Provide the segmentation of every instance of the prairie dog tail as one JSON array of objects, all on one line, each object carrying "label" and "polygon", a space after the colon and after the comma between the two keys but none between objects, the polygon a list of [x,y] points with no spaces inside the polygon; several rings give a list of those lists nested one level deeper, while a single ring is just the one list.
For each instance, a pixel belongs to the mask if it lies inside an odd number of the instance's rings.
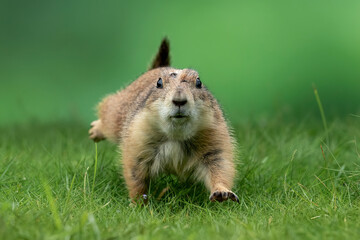
[{"label": "prairie dog tail", "polygon": [[165,37],[162,41],[156,56],[153,61],[150,68],[148,69],[150,70],[155,68],[164,67],[170,66],[170,57],[169,53],[170,49],[170,45],[168,39]]}]

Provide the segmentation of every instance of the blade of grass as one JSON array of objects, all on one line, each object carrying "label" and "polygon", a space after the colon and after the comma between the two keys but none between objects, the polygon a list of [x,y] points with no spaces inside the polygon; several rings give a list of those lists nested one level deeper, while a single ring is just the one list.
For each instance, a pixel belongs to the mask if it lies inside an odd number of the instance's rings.
[{"label": "blade of grass", "polygon": [[83,194],[85,204],[86,202],[86,184],[87,174],[89,167],[87,167],[87,168],[84,175],[83,188],[83,193],[84,195]]},{"label": "blade of grass", "polygon": [[0,178],[0,180],[3,178],[10,167],[13,163],[14,163],[15,159],[14,157],[5,168],[5,169],[1,175]]},{"label": "blade of grass", "polygon": [[332,192],[326,185],[318,176],[314,175],[317,180],[318,180],[331,194]]},{"label": "blade of grass", "polygon": [[60,230],[63,228],[61,220],[59,216],[58,208],[51,192],[51,189],[47,182],[48,181],[42,180],[45,193],[50,206],[50,210],[52,214],[53,218],[53,220],[57,229]]},{"label": "blade of grass", "polygon": [[356,138],[355,136],[354,138],[355,150],[358,157],[360,158],[360,154],[358,150]]},{"label": "blade of grass", "polygon": [[305,196],[308,202],[313,204],[318,207],[319,207],[319,205],[312,201],[311,198],[309,198],[308,194],[306,192],[307,188],[306,190],[305,186],[300,183],[298,183],[298,185],[302,191],[304,196]]},{"label": "blade of grass", "polygon": [[319,96],[318,91],[315,85],[313,85],[314,92],[316,100],[318,104],[319,109],[321,116],[324,128],[326,136],[326,140],[328,146],[329,144],[329,139],[327,123],[323,107],[322,103]]},{"label": "blade of grass", "polygon": [[97,168],[98,158],[97,143],[95,143],[95,157],[94,172],[93,178],[92,189],[92,193],[90,194],[93,194],[94,190],[96,175]]},{"label": "blade of grass", "polygon": [[[302,194],[299,193],[299,192],[295,190],[295,187],[290,186],[292,185],[286,184],[288,185],[288,189],[289,187],[295,194],[296,195],[299,197],[303,200],[316,206],[317,207],[319,207],[319,205],[315,203],[307,197],[306,192],[305,194],[306,198],[303,197]],[[303,192],[304,194],[304,189],[303,189],[301,184],[299,183],[297,183],[297,184]]]},{"label": "blade of grass", "polygon": [[95,235],[95,239],[99,240],[100,239],[101,239],[100,231],[95,219],[94,215],[90,213],[88,216],[88,221],[92,228]]},{"label": "blade of grass", "polygon": [[69,189],[66,197],[64,210],[66,211],[67,209],[68,204],[72,190],[74,183],[74,179],[75,181],[76,174],[74,174],[74,175],[71,182],[70,187]]},{"label": "blade of grass", "polygon": [[286,194],[287,190],[287,175],[290,168],[291,166],[292,168],[292,164],[295,157],[295,155],[297,151],[297,149],[295,149],[293,153],[289,163],[285,172],[284,181],[284,190]]}]

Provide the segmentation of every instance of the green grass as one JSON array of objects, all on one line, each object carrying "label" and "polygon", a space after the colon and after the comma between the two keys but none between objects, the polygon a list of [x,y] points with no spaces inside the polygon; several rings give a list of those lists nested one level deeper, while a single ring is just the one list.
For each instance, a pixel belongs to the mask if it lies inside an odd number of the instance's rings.
[{"label": "green grass", "polygon": [[[149,205],[142,207],[130,205],[124,182],[119,173],[121,169],[117,146],[101,141],[96,147],[87,137],[87,125],[79,123],[62,122],[44,124],[34,123],[0,129],[0,239],[211,239],[360,239],[360,161],[359,148],[356,144],[360,137],[360,119],[353,116],[328,122],[328,131],[324,132],[322,122],[310,118],[287,120],[279,116],[272,118],[233,124],[239,144],[238,176],[234,190],[239,195],[240,205],[233,202],[212,203],[207,200],[209,194],[201,184],[181,183],[171,176],[165,176],[151,184]],[[166,187],[170,188],[161,199],[157,200],[158,194]],[[329,145],[325,144],[328,133]]]}]

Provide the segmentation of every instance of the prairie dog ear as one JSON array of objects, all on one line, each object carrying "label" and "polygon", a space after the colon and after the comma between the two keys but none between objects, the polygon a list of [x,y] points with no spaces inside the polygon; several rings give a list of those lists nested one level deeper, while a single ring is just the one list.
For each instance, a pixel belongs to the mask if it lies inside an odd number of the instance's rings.
[{"label": "prairie dog ear", "polygon": [[153,61],[149,70],[160,67],[163,67],[170,66],[170,54],[169,56],[170,45],[168,39],[165,37],[162,41],[156,56]]}]

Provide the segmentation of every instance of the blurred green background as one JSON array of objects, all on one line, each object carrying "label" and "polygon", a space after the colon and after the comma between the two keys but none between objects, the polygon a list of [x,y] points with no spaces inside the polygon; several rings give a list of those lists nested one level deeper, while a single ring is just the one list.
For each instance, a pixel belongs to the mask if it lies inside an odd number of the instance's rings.
[{"label": "blurred green background", "polygon": [[235,121],[254,116],[271,115],[279,111],[295,116],[312,114],[319,117],[313,91],[312,84],[317,85],[327,116],[358,114],[360,105],[360,1],[164,1],[6,1],[0,0],[0,124],[22,123],[30,120],[47,121],[74,119],[87,122],[95,118],[94,107],[102,97],[125,86],[146,70],[162,38],[167,35],[171,43],[172,66],[179,68],[193,68],[199,71],[202,80],[220,101],[231,120]]}]

